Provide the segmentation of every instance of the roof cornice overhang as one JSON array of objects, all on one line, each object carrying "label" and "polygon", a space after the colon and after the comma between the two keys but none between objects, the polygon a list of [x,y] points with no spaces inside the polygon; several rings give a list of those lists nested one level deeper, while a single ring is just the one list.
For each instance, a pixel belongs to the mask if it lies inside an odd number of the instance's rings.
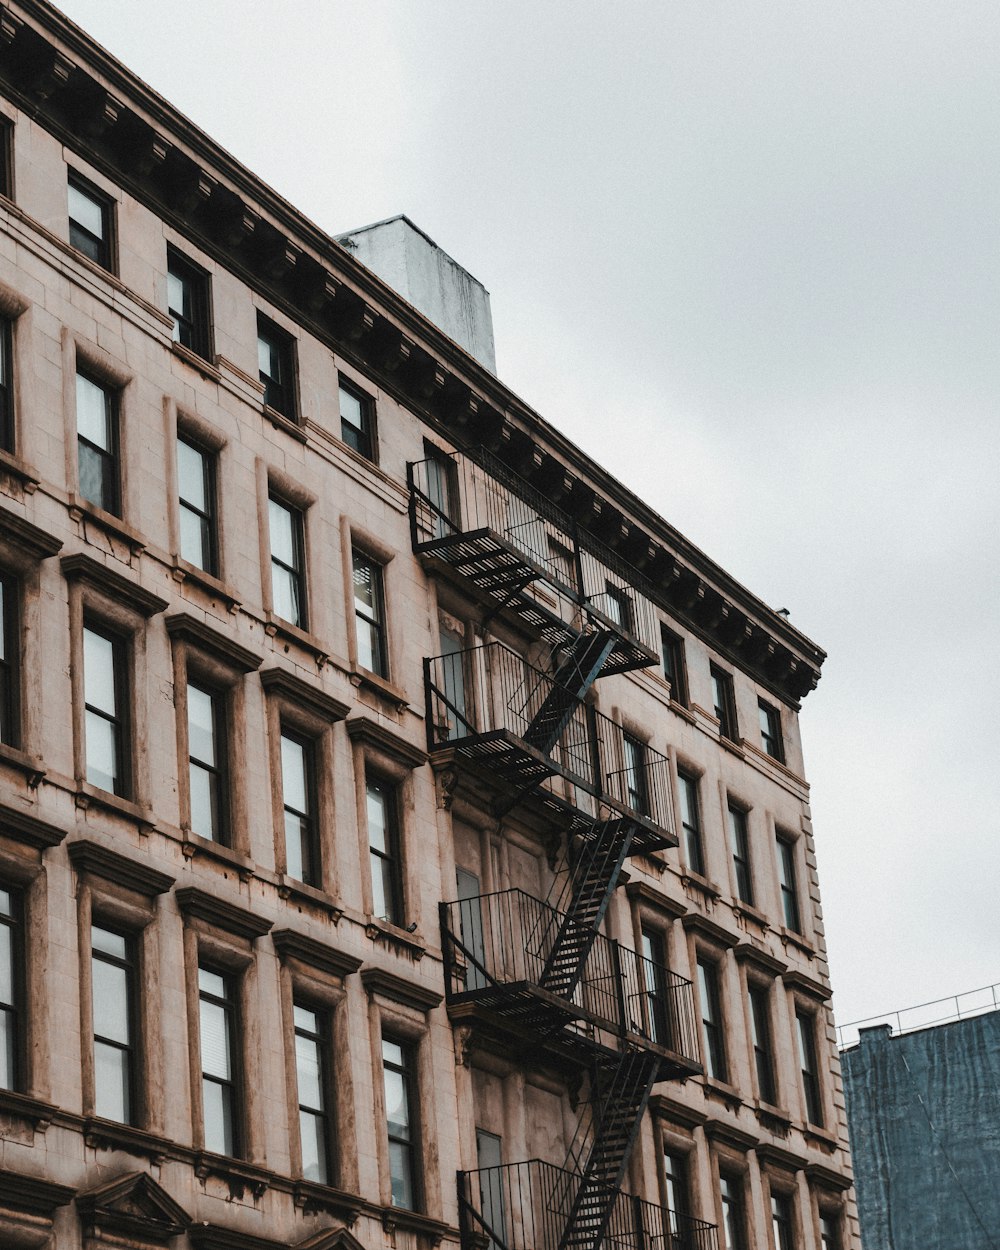
[{"label": "roof cornice overhang", "polygon": [[817,685],[825,652],[745,588],[558,431],[338,243],[292,207],[44,0],[0,5],[0,78],[14,100],[69,147],[149,206],[199,248],[238,275],[341,356],[368,372],[382,387],[460,446],[491,450],[635,570],[642,591],[777,696],[794,706]]}]

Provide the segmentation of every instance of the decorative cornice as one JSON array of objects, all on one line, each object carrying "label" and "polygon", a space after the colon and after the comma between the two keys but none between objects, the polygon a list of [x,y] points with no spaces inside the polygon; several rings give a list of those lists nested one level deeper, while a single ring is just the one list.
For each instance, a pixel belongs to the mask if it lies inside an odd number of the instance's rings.
[{"label": "decorative cornice", "polygon": [[782,979],[785,986],[817,1000],[825,1002],[832,998],[833,989],[798,969],[792,968],[782,973]]},{"label": "decorative cornice", "polygon": [[807,1161],[805,1157],[769,1142],[759,1144],[756,1148],[756,1153],[759,1160],[765,1163],[793,1172],[804,1170]]},{"label": "decorative cornice", "polygon": [[650,1098],[649,1105],[652,1112],[667,1121],[693,1129],[704,1125],[709,1117],[701,1111],[663,1095],[655,1095]]},{"label": "decorative cornice", "polygon": [[192,645],[197,649],[211,654],[225,664],[245,673],[257,670],[262,662],[262,656],[241,645],[228,635],[211,627],[204,621],[186,612],[175,612],[166,617],[164,623],[169,636]]},{"label": "decorative cornice", "polygon": [[739,942],[739,938],[721,925],[700,913],[690,913],[682,917],[681,922],[686,930],[709,939],[712,943],[728,948],[734,948]]},{"label": "decorative cornice", "polygon": [[15,540],[19,549],[28,553],[37,561],[57,554],[63,546],[62,541],[0,504],[0,538],[9,536]]},{"label": "decorative cornice", "polygon": [[762,948],[748,941],[741,941],[734,947],[734,957],[741,963],[752,964],[773,976],[779,976],[787,970],[787,963],[775,957]]},{"label": "decorative cornice", "polygon": [[710,1140],[733,1148],[740,1151],[747,1151],[754,1148],[758,1145],[758,1138],[726,1122],[716,1119],[708,1118],[703,1125],[706,1137]]},{"label": "decorative cornice", "polygon": [[626,896],[641,903],[674,919],[681,918],[688,914],[689,909],[686,902],[672,897],[662,892],[642,881],[628,882],[625,888]]},{"label": "decorative cornice", "polygon": [[442,994],[411,982],[397,975],[377,967],[368,967],[361,970],[360,977],[369,998],[378,995],[425,1013],[438,1006],[443,1000]]},{"label": "decorative cornice", "polygon": [[54,1183],[37,1177],[3,1169],[0,1173],[0,1204],[16,1211],[51,1219],[55,1211],[72,1200],[76,1191],[73,1187]]},{"label": "decorative cornice", "polygon": [[0,835],[7,835],[24,844],[39,850],[44,850],[57,845],[63,841],[66,836],[66,831],[21,810],[0,804]]},{"label": "decorative cornice", "polygon": [[404,766],[414,768],[426,763],[428,758],[427,753],[381,722],[364,715],[358,715],[349,718],[346,723],[347,732],[350,738],[377,749]]},{"label": "decorative cornice", "polygon": [[104,564],[81,552],[62,557],[61,566],[64,575],[68,581],[79,580],[89,584],[115,601],[148,618],[166,609],[169,602]]},{"label": "decorative cornice", "polygon": [[141,1247],[165,1245],[167,1241],[181,1234],[191,1223],[189,1215],[161,1186],[146,1173],[132,1172],[116,1178],[78,1197],[76,1203],[79,1213],[90,1226],[128,1237],[129,1246]]},{"label": "decorative cornice", "polygon": [[817,1184],[830,1189],[834,1189],[842,1192],[851,1188],[854,1182],[852,1177],[833,1170],[822,1164],[810,1163],[805,1166],[805,1172],[808,1178]]},{"label": "decorative cornice", "polygon": [[[816,685],[825,653],[727,574],[643,502],[605,472],[344,248],[278,197],[76,27],[38,0],[20,0],[20,7],[41,30],[6,12],[7,38],[0,42],[0,72],[11,94],[63,142],[101,170],[337,352],[369,372],[378,384],[462,445],[488,447],[571,514],[584,529],[634,567],[653,597],[712,645],[793,706]],[[65,44],[76,64],[51,39]]]},{"label": "decorative cornice", "polygon": [[345,719],[350,709],[349,705],[339,700],[287,670],[282,668],[273,667],[260,671],[260,681],[266,692],[281,697],[329,722]]},{"label": "decorative cornice", "polygon": [[151,897],[167,892],[174,883],[175,877],[140,861],[120,854],[94,841],[83,839],[69,843],[67,849],[71,863],[80,873],[89,872],[104,879],[120,884],[137,892]]},{"label": "decorative cornice", "polygon": [[272,932],[272,939],[276,950],[283,959],[294,958],[306,965],[339,978],[343,978],[357,971],[361,967],[362,959],[345,953],[315,939],[288,929],[283,929]]},{"label": "decorative cornice", "polygon": [[212,926],[251,941],[269,932],[272,927],[272,921],[256,915],[249,910],[194,887],[184,887],[174,892],[180,912],[186,919],[199,919]]}]

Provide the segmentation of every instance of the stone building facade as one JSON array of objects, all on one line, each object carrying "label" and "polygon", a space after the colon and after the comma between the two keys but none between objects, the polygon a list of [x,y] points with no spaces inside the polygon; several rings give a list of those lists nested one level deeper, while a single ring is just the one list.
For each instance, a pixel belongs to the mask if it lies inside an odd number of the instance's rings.
[{"label": "stone building facade", "polygon": [[828,1250],[857,1246],[847,1141],[797,709],[818,678],[823,653],[545,423],[477,360],[341,245],[325,236],[42,0],[16,0],[0,8],[0,1244],[19,1247],[348,1248],[559,1250],[600,1246]]}]

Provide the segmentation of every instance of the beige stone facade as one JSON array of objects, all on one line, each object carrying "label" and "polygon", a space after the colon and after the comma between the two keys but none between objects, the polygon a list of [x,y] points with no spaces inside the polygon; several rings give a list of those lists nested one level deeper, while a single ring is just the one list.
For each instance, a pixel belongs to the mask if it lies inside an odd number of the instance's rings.
[{"label": "beige stone facade", "polygon": [[544,1250],[605,1246],[825,1250],[858,1246],[810,817],[796,715],[824,654],[601,471],[462,350],[40,0],[0,7],[0,101],[6,194],[0,196],[0,314],[4,336],[0,470],[0,585],[4,594],[0,770],[0,1144],[0,1244],[5,1246],[366,1247]]}]

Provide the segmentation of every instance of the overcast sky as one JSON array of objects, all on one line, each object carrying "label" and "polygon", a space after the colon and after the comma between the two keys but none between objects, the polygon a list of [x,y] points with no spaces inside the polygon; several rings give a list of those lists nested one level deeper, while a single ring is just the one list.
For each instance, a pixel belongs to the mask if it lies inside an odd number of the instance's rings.
[{"label": "overcast sky", "polygon": [[995,0],[647,0],[643,1],[296,0],[248,5],[245,0],[63,0],[63,10],[279,192],[332,234],[404,211],[491,290],[500,377],[773,607],[789,607],[792,622],[830,652],[819,687],[801,714],[838,1020],[846,1021],[1000,981],[998,903],[998,495],[1000,371],[1000,7]]}]

